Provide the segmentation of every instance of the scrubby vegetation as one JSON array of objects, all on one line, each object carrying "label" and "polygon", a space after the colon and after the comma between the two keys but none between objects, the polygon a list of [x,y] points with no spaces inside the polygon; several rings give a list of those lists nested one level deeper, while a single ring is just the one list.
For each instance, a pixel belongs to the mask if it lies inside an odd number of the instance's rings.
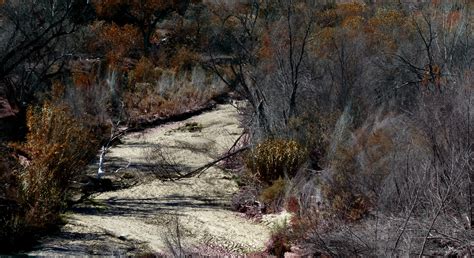
[{"label": "scrubby vegetation", "polygon": [[[472,55],[472,4],[466,1],[411,3],[358,3],[310,4],[302,2],[261,3],[253,0],[253,5],[228,10],[236,19],[226,24],[225,38],[231,38],[230,48],[234,51],[234,64],[215,65],[216,72],[230,76],[228,83],[248,99],[251,110],[247,126],[255,147],[247,155],[246,167],[261,181],[260,199],[270,207],[270,211],[276,210],[269,200],[280,199],[277,206],[282,210],[287,202],[299,208],[287,241],[304,248],[306,252],[329,256],[378,255],[389,253],[396,255],[464,253],[472,249],[467,239],[472,238],[472,163],[472,70],[468,55]],[[286,155],[276,158],[277,147],[269,147],[275,138],[286,138],[307,149],[307,156],[301,155],[303,162],[286,162]],[[447,238],[463,235],[455,241]],[[446,243],[451,249],[442,246],[439,241]],[[292,149],[285,145],[284,151]]]},{"label": "scrubby vegetation", "polygon": [[[474,217],[473,118],[474,4],[467,0],[445,1],[259,1],[172,1],[68,0],[6,1],[0,1],[0,197],[0,243],[2,249],[17,248],[24,236],[35,236],[60,224],[61,213],[66,210],[72,182],[96,156],[102,145],[105,153],[120,128],[128,130],[208,106],[212,102],[238,98],[246,103],[238,106],[245,132],[233,148],[244,147],[226,161],[243,189],[233,198],[233,207],[254,217],[271,212],[290,211],[294,216],[286,229],[276,232],[267,251],[280,256],[296,248],[305,254],[330,256],[389,255],[462,255],[472,253]],[[182,130],[199,133],[201,125],[186,124]]]},{"label": "scrubby vegetation", "polygon": [[305,161],[306,160],[306,156],[304,148],[300,146],[297,142],[292,140],[288,141],[286,140],[277,139],[273,140],[267,140],[259,144],[252,150],[248,154],[246,158],[246,166],[258,179],[265,183],[270,183],[275,180],[283,178],[291,178],[295,176],[298,170]]},{"label": "scrubby vegetation", "polygon": [[2,212],[2,242],[3,248],[14,248],[18,245],[24,245],[33,240],[30,234],[36,234],[48,230],[61,223],[60,213],[65,209],[69,187],[72,181],[88,163],[91,158],[95,156],[97,140],[89,129],[73,118],[66,107],[46,102],[37,110],[30,108],[27,112],[27,119],[28,133],[24,143],[12,145],[19,153],[21,163],[8,167],[8,160],[3,161],[2,174],[5,186],[3,190],[6,208]]}]

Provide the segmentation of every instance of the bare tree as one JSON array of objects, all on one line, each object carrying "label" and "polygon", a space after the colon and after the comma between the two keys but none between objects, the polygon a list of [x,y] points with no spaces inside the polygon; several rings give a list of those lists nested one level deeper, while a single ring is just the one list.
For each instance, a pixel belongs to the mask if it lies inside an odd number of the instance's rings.
[{"label": "bare tree", "polygon": [[[291,118],[297,116],[299,92],[303,85],[305,74],[308,70],[305,66],[307,59],[307,49],[310,37],[314,31],[314,6],[306,5],[305,1],[283,0],[278,2],[268,1],[250,1],[245,5],[240,5],[240,8],[229,9],[227,13],[221,17],[224,37],[228,39],[231,51],[231,61],[224,63],[218,61],[219,53],[214,49],[210,49],[211,58],[211,66],[221,78],[230,88],[238,91],[247,99],[254,113],[254,122],[263,135],[271,135],[279,132],[287,125]],[[225,28],[234,24],[237,23],[237,27]],[[279,124],[283,121],[283,125]]]},{"label": "bare tree", "polygon": [[79,28],[72,21],[78,7],[73,0],[57,0],[53,1],[41,0],[28,1],[24,0],[13,1],[13,0],[0,5],[0,36],[0,77],[10,94],[14,95],[19,104],[27,103],[33,99],[36,93],[48,86],[46,82],[58,74],[64,65],[64,61],[71,54],[68,50],[72,43],[66,39]]}]

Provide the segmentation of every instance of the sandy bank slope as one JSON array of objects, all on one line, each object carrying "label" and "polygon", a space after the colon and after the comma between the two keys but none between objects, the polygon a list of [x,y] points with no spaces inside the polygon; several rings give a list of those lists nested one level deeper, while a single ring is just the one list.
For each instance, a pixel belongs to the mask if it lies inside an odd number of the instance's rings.
[{"label": "sandy bank slope", "polygon": [[[59,236],[45,240],[40,250],[31,254],[51,255],[60,254],[98,254],[102,255],[131,254],[147,251],[169,253],[169,242],[176,246],[176,233],[178,228],[182,248],[190,253],[199,250],[224,250],[238,254],[262,250],[269,236],[269,230],[266,226],[254,223],[241,217],[228,209],[231,196],[238,188],[225,172],[217,168],[212,168],[200,177],[189,178],[178,182],[164,182],[153,180],[128,189],[100,194],[95,197],[96,205],[82,208],[69,216],[71,221]],[[181,167],[195,168],[213,159],[216,155],[225,151],[241,133],[238,123],[237,111],[231,105],[221,105],[215,110],[192,118],[184,122],[151,129],[144,132],[128,135],[119,146],[113,148],[108,157],[110,167],[131,163],[127,173],[142,174],[149,166],[151,161],[145,156],[159,144],[168,158]],[[184,124],[196,122],[202,130],[187,130]],[[70,236],[76,232],[86,240],[76,239],[66,239],[60,235]],[[89,233],[104,236],[93,239],[87,238]],[[59,245],[65,248],[53,248]]]}]

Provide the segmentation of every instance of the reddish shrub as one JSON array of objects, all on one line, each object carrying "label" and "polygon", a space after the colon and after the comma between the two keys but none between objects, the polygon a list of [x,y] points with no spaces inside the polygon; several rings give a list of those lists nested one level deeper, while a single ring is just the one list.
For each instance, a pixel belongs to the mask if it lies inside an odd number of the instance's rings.
[{"label": "reddish shrub", "polygon": [[286,228],[282,228],[272,234],[267,246],[266,252],[272,255],[274,255],[278,257],[284,257],[284,253],[291,251],[291,247],[290,238],[288,234],[288,230]]},{"label": "reddish shrub", "polygon": [[297,198],[293,196],[292,196],[287,200],[286,207],[287,211],[290,212],[297,214],[298,214],[300,210],[300,206],[299,202]]}]

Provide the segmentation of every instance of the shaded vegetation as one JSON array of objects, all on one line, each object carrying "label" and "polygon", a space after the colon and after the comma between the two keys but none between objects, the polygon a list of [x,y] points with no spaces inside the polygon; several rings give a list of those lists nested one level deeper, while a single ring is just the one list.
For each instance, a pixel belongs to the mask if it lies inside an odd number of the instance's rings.
[{"label": "shaded vegetation", "polygon": [[[0,1],[0,146],[0,242],[3,248],[14,248],[22,238],[58,225],[73,181],[94,158],[101,145],[109,147],[119,129],[191,112],[209,104],[213,99],[233,97],[246,101],[238,106],[245,133],[232,148],[244,146],[250,150],[227,161],[243,189],[234,198],[233,208],[257,217],[266,212],[290,211],[295,215],[287,229],[275,233],[269,252],[280,256],[297,246],[307,254],[330,256],[417,255],[462,255],[472,252],[472,229],[474,225],[473,124],[473,86],[474,25],[472,1],[289,1],[179,1],[63,0],[11,1]],[[198,123],[185,125],[181,130],[192,132],[201,131]]]}]

